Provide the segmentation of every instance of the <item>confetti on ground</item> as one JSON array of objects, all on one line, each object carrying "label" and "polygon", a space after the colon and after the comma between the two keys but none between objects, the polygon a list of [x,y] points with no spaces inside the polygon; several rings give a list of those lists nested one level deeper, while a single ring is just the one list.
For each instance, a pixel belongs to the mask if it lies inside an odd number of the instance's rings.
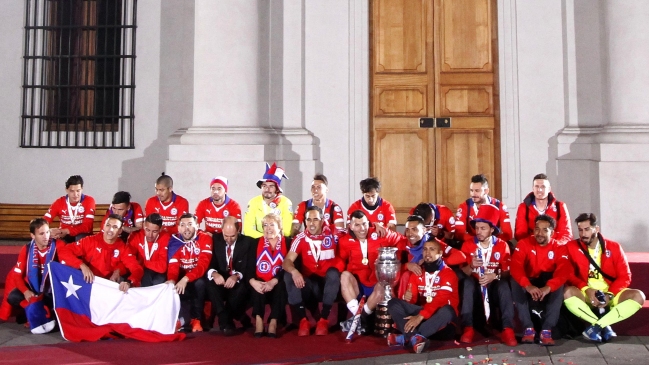
[{"label": "confetti on ground", "polygon": [[472,348],[470,347],[466,347],[466,350],[470,352],[471,350],[472,352]]},{"label": "confetti on ground", "polygon": [[523,356],[527,355],[526,354],[524,351],[519,350],[518,353]]},{"label": "confetti on ground", "polygon": [[456,344],[454,345],[459,345],[460,344],[457,340],[453,342]]},{"label": "confetti on ground", "polygon": [[468,355],[468,356],[469,359],[473,359],[474,358],[473,355]]},{"label": "confetti on ground", "polygon": [[515,351],[512,349],[510,349],[510,353],[513,353]]},{"label": "confetti on ground", "polygon": [[460,360],[461,359],[464,359],[466,357],[463,355],[459,355]]}]

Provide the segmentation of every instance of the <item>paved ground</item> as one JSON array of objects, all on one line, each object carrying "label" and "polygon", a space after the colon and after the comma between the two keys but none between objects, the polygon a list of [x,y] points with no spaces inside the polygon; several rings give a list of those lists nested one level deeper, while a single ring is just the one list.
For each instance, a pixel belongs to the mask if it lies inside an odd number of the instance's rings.
[{"label": "paved ground", "polygon": [[[487,342],[473,347],[469,349],[464,347],[444,350],[434,350],[435,342],[432,343],[430,351],[422,354],[408,354],[359,359],[346,361],[321,363],[326,364],[334,363],[355,365],[368,364],[412,364],[447,365],[484,364],[539,365],[543,364],[568,365],[588,365],[649,364],[649,336],[626,336],[617,338],[610,343],[596,345],[581,339],[571,340],[560,340],[555,347],[544,347],[537,345],[522,345],[512,348],[499,344],[491,344]],[[33,335],[21,325],[12,322],[0,323],[0,347],[58,344],[64,341],[58,332],[44,335]]]}]

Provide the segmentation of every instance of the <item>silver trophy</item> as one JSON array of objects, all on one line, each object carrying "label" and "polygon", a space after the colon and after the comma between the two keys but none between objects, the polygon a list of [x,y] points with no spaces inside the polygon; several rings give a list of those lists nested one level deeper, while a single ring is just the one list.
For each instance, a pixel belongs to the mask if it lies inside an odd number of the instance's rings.
[{"label": "silver trophy", "polygon": [[389,334],[393,322],[387,310],[388,301],[392,298],[392,288],[396,283],[401,267],[401,263],[397,256],[397,247],[380,247],[378,257],[375,263],[376,276],[379,282],[384,288],[384,297],[378,304],[376,312],[376,322],[375,333],[384,337]]}]

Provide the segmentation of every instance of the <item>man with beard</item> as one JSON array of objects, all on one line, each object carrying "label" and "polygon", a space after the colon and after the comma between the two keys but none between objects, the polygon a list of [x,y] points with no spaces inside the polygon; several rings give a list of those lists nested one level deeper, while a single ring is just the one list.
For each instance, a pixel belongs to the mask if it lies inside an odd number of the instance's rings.
[{"label": "man with beard", "polygon": [[411,209],[410,214],[422,217],[424,221],[424,225],[431,234],[432,237],[442,240],[449,243],[455,237],[456,231],[456,221],[450,209],[443,205],[430,203],[421,203]]},{"label": "man with beard", "polygon": [[341,207],[333,201],[327,198],[328,188],[328,179],[322,174],[316,174],[313,179],[311,189],[312,199],[307,200],[299,203],[295,211],[292,228],[292,236],[298,235],[306,218],[306,209],[313,205],[318,206],[324,212],[324,222],[331,227],[335,227],[339,229],[343,229],[345,223]]},{"label": "man with beard", "polygon": [[[73,244],[69,244],[59,250],[59,258],[62,263],[82,271],[86,283],[93,283],[95,275],[115,282],[120,282],[119,289],[125,292],[132,286],[139,286],[144,271],[120,237],[123,221],[120,215],[110,215],[103,226],[103,231],[92,236],[85,237]],[[121,276],[126,274],[127,269],[130,273],[129,279],[121,282]]]},{"label": "man with beard", "polygon": [[[646,297],[642,291],[628,288],[631,283],[631,273],[626,256],[620,244],[616,242],[603,237],[597,224],[597,217],[592,213],[582,213],[575,220],[578,226],[579,238],[568,243],[568,249],[571,262],[571,271],[567,286],[564,292],[564,302],[566,306],[573,314],[591,324],[583,333],[584,337],[595,342],[608,341],[616,335],[610,326],[632,316],[642,307]],[[593,312],[593,307],[601,314],[608,308],[609,312],[599,318]]]},{"label": "man with beard", "polygon": [[205,232],[211,235],[215,233],[221,233],[223,222],[226,217],[233,216],[240,225],[241,221],[241,210],[238,203],[227,195],[228,185],[228,179],[222,176],[218,176],[210,181],[210,197],[199,202],[196,208],[196,215],[198,223],[205,222]]},{"label": "man with beard", "polygon": [[388,302],[388,310],[397,327],[403,333],[399,335],[392,333],[388,335],[387,341],[389,346],[398,346],[411,347],[415,353],[421,353],[429,346],[428,338],[453,321],[457,315],[458,303],[459,302],[457,277],[453,271],[445,265],[442,259],[442,249],[439,241],[432,240],[424,243],[423,254],[422,275],[411,275],[406,292],[401,299],[393,298]]},{"label": "man with beard", "polygon": [[539,343],[546,346],[555,345],[551,331],[557,324],[563,299],[563,286],[570,272],[570,265],[566,245],[559,244],[552,236],[556,224],[553,218],[546,215],[540,215],[535,218],[535,228],[534,235],[518,242],[513,254],[510,272],[513,279],[511,283],[512,292],[519,319],[525,330],[521,340],[522,343],[535,343],[536,332],[530,314],[530,310],[535,311],[542,321]]},{"label": "man with beard", "polygon": [[201,323],[204,305],[207,280],[205,276],[212,257],[212,238],[204,232],[199,231],[195,216],[190,213],[183,213],[178,223],[178,232],[169,239],[167,282],[175,285],[176,292],[180,295],[181,305],[181,313],[186,312],[186,302],[190,301],[190,321],[185,320],[185,329],[189,329],[193,332],[199,332],[203,330]]},{"label": "man with beard", "polygon": [[146,214],[159,213],[163,219],[163,230],[170,234],[174,234],[178,232],[177,224],[180,216],[189,212],[189,203],[185,198],[173,192],[173,182],[172,178],[164,173],[156,180],[155,189],[156,195],[148,199],[145,206]]},{"label": "man with beard", "polygon": [[556,220],[556,227],[553,237],[561,244],[565,244],[572,240],[572,232],[569,213],[566,204],[557,200],[551,191],[551,187],[547,175],[543,174],[537,174],[533,179],[533,191],[527,195],[523,201],[518,207],[515,228],[515,238],[519,241],[533,235],[535,227],[535,218],[539,215],[545,214]]},{"label": "man with beard", "polygon": [[171,236],[166,232],[162,231],[163,219],[161,215],[157,213],[152,213],[145,218],[143,226],[144,228],[133,233],[129,237],[128,242],[128,246],[131,250],[138,261],[144,267],[144,273],[142,279],[142,287],[146,287],[166,282],[167,276],[168,254],[168,243]]},{"label": "man with beard", "polygon": [[347,212],[348,222],[349,223],[351,213],[357,210],[361,210],[366,214],[371,224],[379,224],[388,229],[395,231],[397,222],[394,208],[388,201],[380,197],[381,184],[378,179],[372,177],[364,179],[360,183],[360,187],[362,194],[361,199],[353,203],[349,208]]},{"label": "man with beard", "polygon": [[[306,316],[305,304],[317,304],[321,300],[323,304],[320,317],[316,325],[315,335],[328,335],[328,317],[333,304],[338,294],[340,283],[340,273],[342,269],[342,264],[337,254],[338,244],[338,237],[329,226],[323,225],[323,214],[319,207],[312,206],[307,209],[306,216],[307,229],[296,236],[283,263],[283,268],[285,272],[284,279],[288,295],[288,302],[294,309],[300,321],[299,325],[298,336],[308,336],[310,332],[310,324]],[[299,256],[302,261],[302,271],[298,270],[294,265]]]},{"label": "man with beard", "polygon": [[144,221],[144,213],[140,205],[135,202],[131,202],[131,194],[125,191],[120,191],[114,194],[111,204],[104,217],[101,226],[103,226],[107,218],[112,214],[116,214],[122,217],[123,222],[121,238],[126,242],[130,234],[141,229]]},{"label": "man with beard", "polygon": [[497,224],[501,231],[499,238],[505,241],[509,241],[513,238],[513,234],[508,210],[506,205],[497,199],[489,196],[489,186],[487,178],[482,174],[472,176],[470,186],[470,198],[463,202],[459,205],[455,217],[456,218],[455,225],[456,231],[454,236],[462,242],[475,236],[475,232],[469,223],[477,216],[479,209],[482,204],[490,204],[496,206],[499,210],[499,219]]},{"label": "man with beard", "polygon": [[293,214],[292,202],[289,198],[283,195],[283,191],[281,187],[281,182],[283,178],[289,179],[282,168],[273,163],[272,167],[266,164],[266,171],[261,179],[257,181],[257,185],[261,190],[261,195],[252,198],[248,203],[247,210],[244,217],[243,235],[259,239],[263,234],[263,217],[270,213],[273,213],[281,217],[282,223],[282,231],[284,236],[289,237],[291,233]]},{"label": "man with beard", "polygon": [[473,341],[474,332],[473,323],[474,298],[479,292],[482,297],[482,307],[484,311],[485,319],[489,321],[492,309],[500,308],[503,329],[501,335],[501,339],[504,344],[510,346],[516,346],[517,343],[513,329],[513,321],[514,311],[511,291],[508,282],[510,263],[510,252],[508,244],[496,236],[501,230],[496,226],[500,214],[498,208],[490,204],[483,204],[477,215],[470,223],[475,230],[476,236],[464,242],[462,249],[467,258],[468,266],[464,268],[465,274],[471,276],[463,281],[463,293],[461,315],[463,330],[460,342],[468,343]]},{"label": "man with beard", "polygon": [[77,241],[86,236],[92,235],[93,231],[94,217],[96,205],[93,197],[83,194],[83,178],[79,175],[74,175],[69,177],[65,184],[66,188],[66,195],[61,197],[54,201],[43,217],[50,225],[57,216],[60,218],[59,228],[51,228],[51,237],[55,239],[61,239],[67,243],[72,243]]}]

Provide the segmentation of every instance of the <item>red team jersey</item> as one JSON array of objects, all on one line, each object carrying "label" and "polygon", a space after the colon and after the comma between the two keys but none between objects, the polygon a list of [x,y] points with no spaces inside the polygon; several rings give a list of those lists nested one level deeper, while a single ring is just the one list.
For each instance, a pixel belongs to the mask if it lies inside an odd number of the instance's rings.
[{"label": "red team jersey", "polygon": [[134,286],[139,286],[143,273],[143,269],[136,260],[131,251],[121,239],[117,239],[113,244],[106,243],[103,238],[103,233],[99,233],[92,236],[85,237],[75,243],[69,244],[59,250],[59,258],[62,263],[79,270],[81,264],[85,262],[95,275],[106,279],[110,278],[116,269],[120,269],[120,275],[124,275],[127,268],[131,273],[129,277]]},{"label": "red team jersey", "polygon": [[[206,274],[212,258],[212,237],[198,230],[196,237],[192,240],[183,244],[174,254],[169,260],[168,265],[167,278],[176,282],[186,275],[191,283]],[[178,238],[178,236],[173,236],[170,241],[177,240],[182,242],[182,238]]]},{"label": "red team jersey", "polygon": [[531,285],[530,279],[539,277],[544,272],[546,273],[553,272],[552,279],[548,280],[546,284],[553,292],[560,288],[568,278],[570,271],[570,264],[567,247],[552,239],[544,246],[539,245],[534,237],[532,236],[518,242],[511,259],[511,275],[516,282],[524,288]]},{"label": "red team jersey", "polygon": [[[489,258],[486,269],[484,273],[492,273],[499,274],[509,270],[511,259],[509,246],[506,242],[499,238],[492,236],[491,254],[488,254]],[[461,248],[466,257],[467,263],[471,266],[473,256],[478,256],[478,251],[479,245],[474,237],[470,240],[466,240]],[[473,273],[474,277],[479,278],[480,274],[480,268],[474,268]],[[481,249],[483,261],[486,259],[487,253],[485,248],[480,247]]]},{"label": "red team jersey", "polygon": [[[323,215],[324,221],[331,226],[333,226],[337,223],[344,223],[344,217],[342,212],[342,208],[337,204],[331,200],[327,199],[325,203],[325,208],[323,211]],[[304,225],[305,217],[307,208],[313,205],[312,202],[313,199],[309,199],[309,200],[299,203],[295,211],[294,217],[293,224],[297,224]]]},{"label": "red team jersey", "polygon": [[[451,210],[447,207],[443,205],[429,203],[429,205],[433,211],[433,219],[431,223],[441,229],[437,237],[441,239],[444,238],[444,232],[448,232],[453,233],[457,236],[456,231],[456,225],[457,223]],[[409,213],[410,215],[414,214],[415,208],[417,207],[412,207]]]},{"label": "red team jersey", "polygon": [[51,224],[55,217],[59,217],[60,223],[59,228],[70,230],[69,236],[75,236],[84,233],[92,234],[93,230],[94,217],[96,205],[93,197],[86,195],[82,195],[79,203],[74,206],[68,206],[68,195],[61,197],[54,201],[43,218]]},{"label": "red team jersey", "polygon": [[[470,222],[476,217],[479,210],[472,200],[468,199],[460,204],[458,207],[455,218],[456,238],[463,241],[468,240],[473,237],[475,237],[475,231],[473,227],[471,227]],[[513,234],[510,216],[506,205],[502,202],[494,198],[487,196],[486,203],[498,207],[500,213],[497,225],[502,230],[498,237],[505,241],[509,241],[513,238]]]},{"label": "red team jersey", "polygon": [[[566,244],[573,239],[572,230],[569,213],[566,204],[557,200],[551,192],[548,196],[548,204],[544,214],[550,216],[556,220],[556,227],[553,236],[560,244]],[[529,193],[523,201],[518,207],[515,226],[515,238],[520,241],[528,237],[533,234],[535,227],[535,219],[540,213],[535,204],[535,198],[533,193]]]},{"label": "red team jersey", "polygon": [[226,195],[225,202],[220,206],[216,206],[213,202],[212,198],[210,197],[203,200],[198,203],[195,214],[197,218],[197,222],[200,224],[204,219],[205,222],[205,231],[212,233],[221,233],[223,221],[227,216],[233,216],[237,218],[237,222],[241,222],[241,209],[239,204],[235,201],[231,199]]},{"label": "red team jersey", "polygon": [[[124,227],[135,227],[135,223],[143,223],[145,219],[143,210],[140,204],[131,201],[130,206],[131,206],[127,214],[122,219]],[[101,225],[103,231],[104,225],[110,214],[113,214],[112,209],[112,205],[111,205],[104,216]]]},{"label": "red team jersey", "polygon": [[[312,235],[307,231],[303,231],[296,236],[291,245],[290,252],[296,252],[302,259],[302,268],[301,273],[305,276],[317,275],[324,278],[327,270],[331,267],[335,267],[342,272],[342,263],[337,255],[338,245],[338,235],[330,230],[328,226],[324,226],[321,235]],[[309,241],[315,242],[313,252]],[[313,255],[314,250],[317,258]]]},{"label": "red team jersey", "polygon": [[343,263],[346,267],[346,270],[355,275],[362,284],[367,287],[373,287],[378,281],[375,272],[375,261],[377,260],[380,247],[396,247],[400,249],[397,252],[398,259],[405,248],[402,243],[402,235],[387,229],[385,237],[379,237],[377,232],[375,232],[374,228],[370,228],[367,233],[367,263],[363,265],[363,260],[364,256],[361,248],[361,244],[359,240],[353,237],[348,233],[341,237],[338,244],[339,245],[340,257]]},{"label": "red team jersey", "polygon": [[347,214],[347,224],[350,220],[350,216],[354,211],[359,210],[363,211],[366,215],[370,223],[382,223],[384,227],[388,228],[388,224],[392,224],[396,225],[397,223],[396,215],[395,210],[391,204],[387,201],[381,198],[380,197],[377,208],[371,211],[367,210],[363,205],[361,199],[353,203],[349,208]]},{"label": "red team jersey", "polygon": [[136,258],[138,262],[146,268],[158,273],[166,273],[168,261],[168,244],[170,236],[167,232],[161,232],[155,242],[150,243],[146,241],[144,230],[139,230],[130,234],[128,240],[128,247]]},{"label": "red team jersey", "polygon": [[422,308],[419,314],[423,316],[424,320],[429,318],[439,309],[447,305],[451,305],[455,312],[458,313],[459,300],[457,275],[447,265],[439,271],[437,276],[433,280],[431,288],[433,301],[429,304],[426,299],[426,276],[431,276],[431,273],[427,273],[422,268],[422,275],[411,275],[409,285],[412,289],[412,297],[410,303],[421,306]]},{"label": "red team jersey", "polygon": [[159,213],[163,219],[163,227],[161,229],[171,234],[177,233],[177,221],[182,214],[189,212],[189,205],[186,199],[172,192],[172,197],[170,202],[165,204],[162,203],[156,195],[148,199],[145,208],[146,214]]}]

